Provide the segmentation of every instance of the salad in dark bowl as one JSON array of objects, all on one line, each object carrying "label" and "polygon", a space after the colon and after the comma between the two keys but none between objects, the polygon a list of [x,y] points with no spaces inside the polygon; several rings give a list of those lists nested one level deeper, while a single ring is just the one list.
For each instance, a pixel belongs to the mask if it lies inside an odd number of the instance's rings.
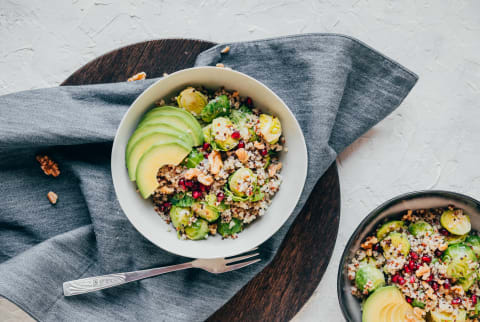
[{"label": "salad in dark bowl", "polygon": [[422,191],[402,195],[385,203],[370,213],[361,223],[348,242],[341,259],[338,275],[337,288],[340,305],[345,318],[350,321],[477,321],[480,314],[480,263],[480,202],[470,197],[452,192],[440,191]]}]

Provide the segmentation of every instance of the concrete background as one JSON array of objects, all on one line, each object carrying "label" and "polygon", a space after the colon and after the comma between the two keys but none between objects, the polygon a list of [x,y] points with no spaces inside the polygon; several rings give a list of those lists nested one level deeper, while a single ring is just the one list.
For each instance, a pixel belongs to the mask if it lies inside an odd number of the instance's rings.
[{"label": "concrete background", "polygon": [[[480,117],[480,1],[438,1],[434,0],[388,1],[360,0],[336,1],[214,1],[210,0],[192,1],[146,1],[80,0],[68,1],[0,0],[0,94],[57,85],[75,70],[92,59],[117,47],[145,40],[169,37],[197,38],[220,42],[247,40],[291,34],[314,32],[341,33],[356,37],[419,74],[420,80],[401,107],[380,124],[360,138],[338,158],[342,198],[342,210],[339,235],[330,266],[313,297],[297,316],[294,321],[342,321],[336,295],[336,275],[339,258],[347,239],[364,216],[382,202],[401,193],[423,189],[446,189],[468,194],[480,199],[480,172],[478,146],[480,135],[478,128]],[[17,321],[22,312],[0,299],[0,321]]]}]

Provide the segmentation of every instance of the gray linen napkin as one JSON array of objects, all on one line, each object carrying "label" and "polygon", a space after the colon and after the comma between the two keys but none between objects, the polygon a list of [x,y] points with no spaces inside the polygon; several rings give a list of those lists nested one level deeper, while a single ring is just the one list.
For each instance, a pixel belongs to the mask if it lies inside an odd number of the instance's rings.
[{"label": "gray linen napkin", "polygon": [[[250,75],[266,84],[284,100],[296,116],[305,134],[309,156],[308,176],[302,197],[290,219],[278,233],[260,247],[263,259],[260,264],[217,276],[195,269],[177,272],[99,292],[67,298],[62,296],[62,283],[68,280],[114,272],[120,272],[178,263],[186,260],[159,249],[143,238],[131,225],[120,209],[113,188],[110,173],[110,151],[116,128],[129,105],[153,80],[87,86],[61,87],[22,92],[0,97],[0,179],[1,185],[0,212],[0,295],[10,299],[39,321],[203,321],[227,301],[271,260],[294,218],[304,204],[316,182],[341,151],[396,108],[415,84],[418,76],[356,40],[345,36],[326,34],[310,34],[249,42],[233,43],[228,55],[220,55],[223,44],[207,50],[198,57],[196,65],[214,65],[219,62]],[[35,158],[36,153],[46,153],[59,163],[61,174],[57,179],[43,174]],[[51,190],[59,195],[58,205],[51,206],[45,195]]]}]

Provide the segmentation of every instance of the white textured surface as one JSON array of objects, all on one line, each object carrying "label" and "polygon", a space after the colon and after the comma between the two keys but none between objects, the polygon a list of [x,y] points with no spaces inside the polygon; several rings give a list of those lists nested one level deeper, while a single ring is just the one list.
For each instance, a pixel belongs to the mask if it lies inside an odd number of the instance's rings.
[{"label": "white textured surface", "polygon": [[[400,193],[422,189],[447,189],[465,193],[480,199],[480,170],[478,153],[480,109],[480,2],[476,0],[466,1],[439,1],[435,0],[387,1],[360,0],[346,1],[246,1],[167,1],[139,0],[125,1],[92,0],[64,1],[2,0],[0,4],[0,95],[21,90],[57,85],[75,70],[97,56],[120,46],[144,40],[171,37],[199,38],[218,42],[253,39],[306,32],[330,32],[347,34],[360,39],[419,74],[420,81],[399,109],[361,138],[339,157],[342,203],[340,229],[332,261],[316,293],[297,316],[295,321],[337,321],[342,320],[336,296],[336,276],[338,261],[347,239],[361,219],[378,204]],[[0,316],[17,320],[16,315],[8,315],[10,309],[0,302]]]}]

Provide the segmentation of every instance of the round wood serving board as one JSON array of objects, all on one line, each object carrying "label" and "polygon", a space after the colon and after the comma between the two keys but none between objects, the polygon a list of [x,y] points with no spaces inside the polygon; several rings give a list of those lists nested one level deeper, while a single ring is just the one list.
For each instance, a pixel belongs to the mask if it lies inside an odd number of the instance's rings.
[{"label": "round wood serving board", "polygon": [[[305,206],[294,222],[273,261],[259,274],[254,278],[227,303],[210,317],[208,321],[288,321],[300,310],[318,285],[326,269],[332,254],[337,235],[340,211],[340,194],[337,167],[333,163],[317,184]],[[62,83],[62,85],[77,85],[126,81],[128,77],[142,71],[146,72],[148,78],[160,77],[164,74],[193,66],[196,56],[201,52],[215,45],[214,43],[196,40],[176,39],[167,39],[144,42],[117,49],[90,62],[78,70]]]}]

